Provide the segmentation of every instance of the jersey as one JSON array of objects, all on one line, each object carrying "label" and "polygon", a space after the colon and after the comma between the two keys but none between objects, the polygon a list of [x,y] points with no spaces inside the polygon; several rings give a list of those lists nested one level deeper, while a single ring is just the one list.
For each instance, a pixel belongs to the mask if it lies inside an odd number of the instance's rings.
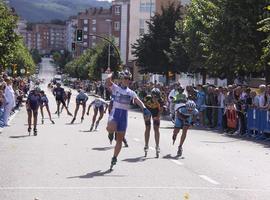
[{"label": "jersey", "polygon": [[163,103],[161,99],[157,100],[159,101],[154,101],[152,97],[152,96],[149,95],[144,98],[144,103],[146,107],[151,113],[152,117],[156,117],[158,116],[161,109],[161,105],[163,105]]},{"label": "jersey", "polygon": [[60,88],[55,88],[53,92],[53,93],[55,96],[57,100],[64,99],[65,95],[65,92],[63,88],[59,87]]},{"label": "jersey", "polygon": [[83,92],[80,92],[76,97],[76,101],[79,102],[84,101],[82,102],[86,102],[88,100],[88,96]]},{"label": "jersey", "polygon": [[49,100],[48,99],[46,95],[42,96],[41,97],[41,105],[48,105]]},{"label": "jersey", "polygon": [[39,94],[35,94],[35,92],[33,91],[31,91],[28,96],[27,101],[28,104],[30,109],[34,110],[38,109],[39,106],[41,101],[41,98]]},{"label": "jersey", "polygon": [[133,91],[127,87],[128,88],[123,88],[115,84],[113,84],[110,88],[114,97],[113,105],[113,109],[117,109],[116,108],[124,110],[128,110],[130,103],[134,98],[137,98],[137,94]]},{"label": "jersey", "polygon": [[183,128],[185,126],[190,126],[192,123],[193,117],[197,115],[198,114],[198,110],[196,109],[195,108],[192,112],[188,111],[188,110],[185,105],[183,105],[176,109],[177,113],[177,116],[175,122],[175,128]]},{"label": "jersey", "polygon": [[92,106],[93,104],[95,108],[98,108],[102,106],[107,105],[107,102],[101,98],[97,98],[93,101],[92,101],[90,105]]}]

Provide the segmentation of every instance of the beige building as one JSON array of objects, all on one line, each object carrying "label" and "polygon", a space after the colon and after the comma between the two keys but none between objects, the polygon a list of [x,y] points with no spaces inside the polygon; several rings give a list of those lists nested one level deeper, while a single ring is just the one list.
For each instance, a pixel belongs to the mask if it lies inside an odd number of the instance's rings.
[{"label": "beige building", "polygon": [[[136,43],[137,39],[139,39],[140,35],[148,32],[147,21],[156,13],[160,13],[161,11],[162,6],[166,6],[167,5],[171,2],[173,1],[179,3],[180,3],[180,0],[132,0],[130,3],[130,22],[129,27],[130,31],[129,38],[129,47],[128,60],[130,64],[130,65],[134,65],[133,60],[135,60],[135,58],[132,54],[132,44]],[[133,72],[135,77],[133,78],[137,79],[138,77],[138,68],[135,66],[133,66]]]}]

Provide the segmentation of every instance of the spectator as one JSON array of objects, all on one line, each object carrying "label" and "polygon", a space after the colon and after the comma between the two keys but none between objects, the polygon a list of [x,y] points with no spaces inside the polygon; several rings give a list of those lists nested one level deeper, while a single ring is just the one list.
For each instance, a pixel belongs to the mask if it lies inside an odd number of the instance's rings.
[{"label": "spectator", "polygon": [[4,115],[4,122],[5,126],[9,126],[8,121],[10,114],[15,105],[15,100],[14,91],[12,87],[12,82],[10,78],[7,78],[5,79],[6,85],[4,94],[5,98]]}]

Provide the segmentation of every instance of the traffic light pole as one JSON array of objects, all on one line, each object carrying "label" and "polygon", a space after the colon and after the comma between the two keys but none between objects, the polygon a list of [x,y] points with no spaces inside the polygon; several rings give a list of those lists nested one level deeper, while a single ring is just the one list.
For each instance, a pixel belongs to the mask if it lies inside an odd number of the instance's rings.
[{"label": "traffic light pole", "polygon": [[122,64],[121,63],[121,57],[118,49],[113,42],[109,39],[105,37],[99,35],[93,34],[89,34],[89,36],[95,36],[102,39],[106,41],[114,48],[117,53],[118,61],[118,65]]}]

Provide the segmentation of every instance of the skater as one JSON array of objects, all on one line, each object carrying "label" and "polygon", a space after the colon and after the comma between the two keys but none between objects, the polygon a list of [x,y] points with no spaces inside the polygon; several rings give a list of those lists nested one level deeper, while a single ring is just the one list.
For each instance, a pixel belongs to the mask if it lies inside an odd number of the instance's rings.
[{"label": "skater", "polygon": [[113,104],[113,108],[109,117],[109,119],[107,127],[107,131],[111,134],[115,133],[116,131],[116,144],[111,162],[111,166],[110,169],[112,170],[113,166],[115,165],[117,161],[117,157],[121,151],[123,139],[125,135],[127,127],[127,112],[129,105],[132,100],[142,109],[144,116],[150,116],[151,114],[150,112],[145,106],[140,99],[139,99],[134,91],[128,88],[129,84],[130,81],[132,77],[131,73],[127,70],[125,70],[119,73],[120,82],[121,80],[120,86],[116,85],[111,79],[112,74],[110,74],[108,78],[106,80],[106,85],[112,92],[115,96]]},{"label": "skater", "polygon": [[42,125],[44,122],[44,115],[43,108],[45,107],[49,116],[49,118],[52,124],[56,124],[55,123],[52,119],[51,114],[49,107],[49,103],[48,105],[49,102],[47,97],[44,91],[41,91],[40,93],[41,99],[40,108],[42,119]]},{"label": "skater", "polygon": [[63,88],[62,88],[60,83],[57,83],[57,87],[55,89],[54,87],[53,94],[55,97],[57,105],[57,113],[59,118],[60,114],[60,105],[62,102],[62,104],[66,110],[68,115],[72,116],[72,115],[69,111],[66,105],[65,100],[65,92]]},{"label": "skater", "polygon": [[33,115],[33,119],[34,125],[33,123],[34,129],[34,136],[37,136],[37,124],[38,110],[41,100],[40,92],[40,88],[36,87],[34,90],[30,91],[30,92],[27,99],[26,103],[26,107],[28,116],[28,127],[29,137],[31,133],[32,117]]},{"label": "skater", "polygon": [[[103,99],[99,97],[97,98],[93,101],[92,101],[88,107],[87,114],[88,116],[89,114],[90,109],[93,105],[94,107],[94,114],[92,119],[92,123],[90,129],[90,131],[92,131],[94,127],[94,124],[95,126],[95,130],[97,130],[99,123],[103,117],[104,113],[106,113],[108,106],[107,102]],[[99,111],[99,117],[97,121],[98,122],[96,122],[96,118]],[[104,107],[105,105],[105,109],[104,111]],[[96,125],[95,125],[95,121],[96,123]]]},{"label": "skater", "polygon": [[189,100],[184,104],[186,105],[176,105],[176,116],[175,127],[173,133],[172,140],[173,138],[173,143],[174,145],[178,132],[179,134],[180,129],[182,129],[182,135],[180,139],[180,143],[178,147],[177,155],[178,157],[182,156],[183,150],[182,146],[186,138],[187,132],[188,130],[193,124],[196,119],[197,113],[198,115],[198,110],[196,109],[196,105],[194,101],[190,100]]},{"label": "skater", "polygon": [[[112,95],[111,98],[108,108],[108,110],[109,116],[112,110],[113,105],[114,95]],[[108,133],[108,137],[111,145],[114,138],[115,140],[116,142],[116,137],[117,139],[116,134],[117,133],[112,134]],[[124,142],[125,147],[128,147],[128,144],[126,139],[124,136],[123,140],[123,144]]]},{"label": "skater", "polygon": [[72,118],[71,124],[73,124],[76,119],[76,118],[80,105],[82,105],[83,111],[82,109],[81,123],[83,122],[86,108],[86,102],[88,101],[88,97],[81,88],[79,91],[79,93],[76,97],[76,106],[73,119]]},{"label": "skater", "polygon": [[[156,155],[157,159],[159,157],[160,149],[159,145],[160,135],[159,129],[160,125],[160,117],[162,110],[163,102],[160,95],[160,90],[157,88],[153,88],[151,92],[151,95],[146,96],[144,100],[144,101],[146,107],[151,113],[152,118],[153,122],[153,126],[155,135],[156,151]],[[149,142],[151,126],[151,117],[147,117],[149,118],[145,118],[145,145],[144,149],[146,158],[147,154],[149,147]]]}]

